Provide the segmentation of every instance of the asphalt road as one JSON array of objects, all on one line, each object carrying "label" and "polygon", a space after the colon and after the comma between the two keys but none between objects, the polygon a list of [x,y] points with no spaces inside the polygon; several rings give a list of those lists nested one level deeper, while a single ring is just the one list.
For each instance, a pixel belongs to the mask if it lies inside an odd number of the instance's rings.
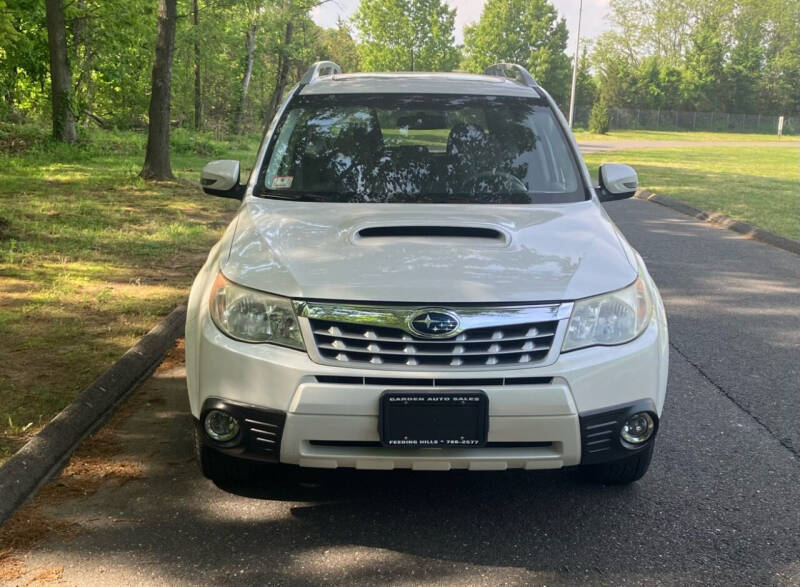
[{"label": "asphalt road", "polygon": [[117,431],[121,446],[116,459],[140,462],[144,476],[119,486],[109,481],[91,496],[66,501],[49,514],[79,523],[79,531],[69,540],[52,536],[25,557],[23,582],[43,569],[61,569],[59,577],[68,584],[351,584],[673,584],[800,585],[800,377],[800,257],[695,221],[649,202],[631,200],[608,205],[608,210],[646,260],[666,300],[673,343],[669,394],[656,455],[648,476],[628,488],[599,487],[582,482],[573,471],[485,473],[430,473],[279,470],[279,479],[243,487],[220,488],[200,477],[192,460],[191,428],[181,366],[162,370],[137,393],[130,416]]}]

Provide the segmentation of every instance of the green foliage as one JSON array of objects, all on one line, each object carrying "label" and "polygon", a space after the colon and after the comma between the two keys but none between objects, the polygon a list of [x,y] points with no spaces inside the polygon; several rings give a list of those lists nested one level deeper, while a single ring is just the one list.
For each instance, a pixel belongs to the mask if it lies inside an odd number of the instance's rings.
[{"label": "green foliage", "polygon": [[[172,118],[174,127],[192,127],[195,115],[195,70],[200,71],[202,125],[218,138],[228,134],[241,109],[241,128],[245,132],[263,128],[278,97],[294,84],[313,60],[333,59],[346,70],[451,70],[459,66],[477,72],[498,61],[523,63],[563,107],[568,103],[571,72],[566,25],[549,0],[487,0],[479,21],[466,29],[463,62],[454,41],[455,11],[443,0],[363,0],[353,21],[325,31],[313,23],[310,12],[320,0],[199,0],[199,24],[194,24],[191,0],[180,0],[172,80]],[[610,0],[612,30],[595,41],[588,59],[585,48],[578,75],[576,103],[584,113],[598,98],[609,108],[670,109],[792,115],[800,111],[800,0]],[[73,105],[81,134],[87,127],[140,128],[146,127],[156,28],[156,0],[65,0],[68,54],[74,87]],[[44,4],[41,0],[0,0],[0,120],[46,122],[51,117],[48,50]],[[255,35],[251,81],[245,96],[248,36]],[[286,64],[287,80],[279,81],[280,64]],[[287,41],[287,25],[291,23],[293,33]]]},{"label": "green foliage", "polygon": [[660,108],[740,113],[789,114],[800,112],[800,14],[800,0],[707,0],[703,2],[677,2],[661,0],[611,0],[610,7],[614,29],[600,37],[591,56],[602,96],[609,106],[650,109]]},{"label": "green foliage", "polygon": [[3,32],[0,32],[0,86],[3,94],[0,109],[0,116],[5,112],[5,117],[13,117],[20,110],[38,115],[49,112],[49,87],[47,83],[49,68],[49,54],[48,50],[44,3],[36,0],[5,0],[5,10],[0,10],[0,21]]},{"label": "green foliage", "polygon": [[558,103],[563,105],[568,101],[571,73],[571,62],[565,53],[568,37],[565,20],[558,17],[557,11],[548,0],[488,0],[477,23],[465,29],[465,55],[464,68],[473,72],[482,72],[487,66],[500,62],[512,62],[524,65],[532,74],[551,94]]},{"label": "green foliage", "polygon": [[0,0],[0,46],[6,46],[12,42],[17,38],[17,33],[13,25],[12,16],[7,4],[6,0]]},{"label": "green foliage", "polygon": [[[247,34],[256,27],[252,81],[243,120],[246,129],[262,128],[275,90],[278,56],[283,54],[290,62],[288,84],[296,82],[310,63],[318,59],[333,59],[351,71],[358,68],[356,44],[345,25],[327,32],[311,22],[310,11],[317,2],[310,0],[199,0],[199,24],[193,24],[191,1],[181,0],[172,75],[172,118],[175,126],[191,126],[195,110],[195,65],[199,66],[205,126],[220,136],[227,133],[231,121],[241,102]],[[68,52],[74,87],[74,109],[81,127],[102,125],[108,128],[142,128],[146,127],[155,39],[157,2],[153,0],[65,0]],[[0,0],[0,120],[48,120],[50,115],[49,60],[44,4],[41,0]],[[286,46],[284,32],[287,21],[293,22],[294,35]]]},{"label": "green foliage", "polygon": [[443,0],[362,0],[353,21],[360,34],[361,40],[358,50],[361,66],[364,71],[449,71],[455,68],[460,60],[454,41],[455,9],[449,9]]},{"label": "green foliage", "polygon": [[591,72],[591,66],[588,54],[588,47],[584,44],[579,62],[576,89],[576,105],[581,106],[589,106],[593,104],[596,98],[598,88]]},{"label": "green foliage", "polygon": [[589,132],[596,134],[607,134],[610,129],[610,115],[609,110],[604,100],[602,99],[595,102],[592,108],[589,120]]},{"label": "green foliage", "polygon": [[347,24],[340,21],[336,29],[322,29],[319,33],[320,59],[329,60],[333,61],[340,65],[345,72],[356,72],[360,70],[360,65],[358,47]]}]

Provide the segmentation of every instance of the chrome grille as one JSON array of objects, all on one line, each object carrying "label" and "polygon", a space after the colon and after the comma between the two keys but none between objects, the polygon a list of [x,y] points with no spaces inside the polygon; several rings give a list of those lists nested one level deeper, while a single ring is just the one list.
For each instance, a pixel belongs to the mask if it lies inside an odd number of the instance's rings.
[{"label": "chrome grille", "polygon": [[453,367],[510,365],[526,364],[540,361],[548,355],[556,334],[558,320],[553,321],[468,329],[451,338],[434,340],[417,337],[397,328],[311,319],[310,323],[318,353],[324,358],[340,362],[368,363],[374,365]]}]

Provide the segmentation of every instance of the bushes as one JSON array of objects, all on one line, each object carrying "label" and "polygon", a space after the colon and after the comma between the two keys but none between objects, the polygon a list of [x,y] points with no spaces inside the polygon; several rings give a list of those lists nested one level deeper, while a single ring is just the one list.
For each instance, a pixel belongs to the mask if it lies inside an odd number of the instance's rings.
[{"label": "bushes", "polygon": [[603,99],[596,101],[591,110],[589,121],[589,129],[591,133],[598,134],[607,134],[610,129],[610,115],[608,107]]},{"label": "bushes", "polygon": [[[79,139],[78,143],[67,148],[51,140],[51,132],[48,126],[38,123],[14,124],[0,121],[0,156],[7,155],[37,154],[61,161],[79,161],[95,157],[114,156],[143,157],[147,134],[140,130],[99,129],[93,126],[78,126]],[[176,128],[171,131],[170,143],[172,155],[197,156],[208,158],[220,157],[233,150],[251,150],[260,137],[256,135],[246,135],[217,138],[210,132],[198,132],[182,128]]]}]

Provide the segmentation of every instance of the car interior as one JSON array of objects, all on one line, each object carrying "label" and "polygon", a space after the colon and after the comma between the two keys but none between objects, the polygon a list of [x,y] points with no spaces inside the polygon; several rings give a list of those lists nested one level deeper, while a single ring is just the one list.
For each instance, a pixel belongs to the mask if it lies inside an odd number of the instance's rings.
[{"label": "car interior", "polygon": [[513,111],[486,108],[422,109],[377,108],[369,105],[348,105],[339,107],[297,108],[287,116],[274,149],[273,162],[267,175],[267,188],[277,189],[274,177],[282,177],[280,187],[288,189],[286,178],[291,178],[291,191],[321,194],[356,194],[373,201],[424,201],[426,197],[452,196],[453,200],[478,195],[495,195],[523,203],[530,202],[530,192],[558,193],[573,192],[578,188],[577,172],[570,153],[551,113],[544,109],[518,108]]}]

